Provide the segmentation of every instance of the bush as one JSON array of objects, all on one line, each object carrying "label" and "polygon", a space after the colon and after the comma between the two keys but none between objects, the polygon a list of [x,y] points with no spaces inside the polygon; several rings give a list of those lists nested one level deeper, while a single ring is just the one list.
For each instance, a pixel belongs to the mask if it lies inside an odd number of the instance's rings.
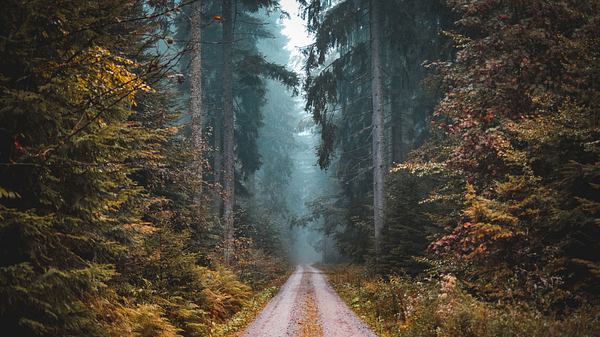
[{"label": "bush", "polygon": [[437,279],[416,279],[393,276],[386,279],[369,277],[363,268],[352,267],[342,270],[330,269],[330,279],[340,295],[353,310],[380,336],[385,337],[523,337],[591,337],[600,335],[600,322],[599,307],[585,307],[562,317],[547,315],[529,307],[524,303],[516,303],[500,305],[484,302],[467,293],[463,288],[460,281],[450,274]]}]

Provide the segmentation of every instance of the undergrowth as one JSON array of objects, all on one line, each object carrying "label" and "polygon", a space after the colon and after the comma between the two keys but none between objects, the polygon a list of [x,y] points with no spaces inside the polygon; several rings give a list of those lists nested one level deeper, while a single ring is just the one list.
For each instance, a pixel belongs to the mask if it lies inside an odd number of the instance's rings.
[{"label": "undergrowth", "polygon": [[225,322],[213,325],[210,330],[210,337],[223,337],[227,336],[231,337],[238,336],[242,331],[258,314],[268,302],[277,292],[279,288],[278,286],[272,286],[266,288],[259,292],[258,292],[249,300],[245,306],[232,317]]},{"label": "undergrowth", "polygon": [[600,313],[597,307],[581,308],[563,317],[545,315],[523,303],[497,305],[478,300],[463,289],[461,282],[451,275],[446,275],[438,279],[419,280],[394,276],[387,279],[369,277],[364,268],[353,266],[328,268],[330,281],[343,300],[381,337],[559,337],[587,337],[600,336]]}]

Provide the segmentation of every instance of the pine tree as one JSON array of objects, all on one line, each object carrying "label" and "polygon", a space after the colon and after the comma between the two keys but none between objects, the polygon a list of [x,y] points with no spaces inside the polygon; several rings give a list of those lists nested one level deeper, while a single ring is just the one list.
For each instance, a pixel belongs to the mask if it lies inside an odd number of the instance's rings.
[{"label": "pine tree", "polygon": [[381,19],[379,3],[371,1],[369,11],[370,15],[371,53],[371,74],[372,78],[371,89],[373,136],[372,134],[373,150],[372,154],[373,170],[373,206],[374,212],[373,217],[375,235],[374,236],[375,254],[377,260],[381,255],[381,249],[382,233],[384,222],[385,196],[385,187],[384,182],[385,178],[384,151],[385,144],[384,129],[384,108],[382,64],[382,51],[380,25]]},{"label": "pine tree", "polygon": [[[115,275],[114,260],[126,249],[121,238],[128,235],[122,224],[138,223],[140,219],[127,205],[140,191],[131,178],[136,169],[127,163],[153,155],[152,146],[159,135],[129,120],[136,102],[136,93],[151,90],[144,80],[141,66],[125,56],[125,43],[113,31],[128,32],[134,28],[115,19],[135,15],[127,5],[119,1],[108,1],[100,3],[53,3],[42,1],[31,3],[11,1],[0,15],[3,36],[0,67],[1,77],[0,92],[3,108],[0,114],[3,138],[8,141],[2,150],[0,180],[3,188],[14,193],[15,199],[0,198],[0,241],[1,245],[0,280],[2,291],[0,303],[0,321],[4,330],[15,335],[63,336],[68,335],[104,336],[111,333],[110,325],[102,314],[104,303],[110,303],[115,292],[106,286]],[[123,323],[121,319],[115,319],[115,326]]]},{"label": "pine tree", "polygon": [[[191,28],[191,41],[190,80],[190,105],[191,129],[194,147],[198,153],[195,163],[199,179],[202,180],[203,156],[203,133],[204,121],[202,102],[203,97],[202,86],[202,51],[201,47],[202,9],[202,1],[196,1],[192,4]],[[202,192],[201,185],[198,194]],[[198,202],[200,201],[200,197],[198,197]]]},{"label": "pine tree", "polygon": [[222,78],[223,84],[223,177],[223,185],[224,205],[223,216],[224,238],[224,262],[229,265],[233,253],[234,219],[235,191],[235,167],[234,134],[233,85],[233,63],[232,54],[234,34],[234,16],[232,0],[222,0],[223,28],[223,74]]},{"label": "pine tree", "polygon": [[[260,21],[250,15],[262,8],[276,7],[276,1],[260,1],[222,2],[223,42],[223,70],[222,77],[223,92],[221,97],[223,101],[223,202],[224,258],[227,264],[232,259],[235,230],[235,214],[237,193],[235,189],[236,184],[242,185],[240,180],[251,176],[260,168],[260,156],[257,145],[258,130],[262,124],[261,108],[264,104],[265,86],[264,79],[268,78],[276,80],[289,87],[295,87],[298,81],[296,74],[281,66],[266,61],[256,48],[256,44],[260,36],[267,37],[268,33],[260,29]],[[243,30],[252,33],[247,37],[234,41],[234,36]],[[239,162],[242,171],[236,174],[235,166]],[[238,25],[236,17],[242,18]]]},{"label": "pine tree", "polygon": [[[307,107],[321,129],[321,143],[318,153],[320,167],[328,167],[336,156],[337,175],[345,188],[344,196],[349,202],[346,231],[357,229],[365,222],[372,222],[375,228],[375,250],[378,255],[381,232],[384,226],[385,192],[385,176],[393,161],[401,161],[407,158],[407,153],[422,142],[426,117],[433,107],[432,99],[420,82],[426,72],[422,64],[428,56],[437,57],[441,50],[439,34],[441,18],[444,14],[437,1],[393,1],[377,2],[351,0],[338,2],[334,5],[324,1],[304,1],[305,15],[309,28],[316,36],[316,42],[306,50],[307,80],[305,84],[307,95]],[[373,144],[370,148],[365,143]]]}]

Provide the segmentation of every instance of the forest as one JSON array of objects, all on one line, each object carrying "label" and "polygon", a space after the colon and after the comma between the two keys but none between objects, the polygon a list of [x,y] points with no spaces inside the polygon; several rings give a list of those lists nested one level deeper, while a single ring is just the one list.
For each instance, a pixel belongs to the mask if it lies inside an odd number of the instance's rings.
[{"label": "forest", "polygon": [[0,14],[0,336],[20,337],[600,337],[600,0],[4,0]]}]

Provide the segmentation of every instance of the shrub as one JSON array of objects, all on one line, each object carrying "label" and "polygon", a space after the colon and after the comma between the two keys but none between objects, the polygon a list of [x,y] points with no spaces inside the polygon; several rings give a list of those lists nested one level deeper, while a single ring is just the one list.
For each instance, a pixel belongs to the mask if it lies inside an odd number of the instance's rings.
[{"label": "shrub", "polygon": [[437,279],[421,279],[393,276],[386,279],[369,277],[363,268],[351,267],[343,270],[330,269],[330,279],[340,295],[353,310],[380,336],[385,337],[523,337],[590,337],[600,335],[600,321],[599,308],[593,307],[581,308],[564,316],[546,315],[530,307],[526,303],[494,304],[483,301],[466,292],[458,279],[450,274]]}]

